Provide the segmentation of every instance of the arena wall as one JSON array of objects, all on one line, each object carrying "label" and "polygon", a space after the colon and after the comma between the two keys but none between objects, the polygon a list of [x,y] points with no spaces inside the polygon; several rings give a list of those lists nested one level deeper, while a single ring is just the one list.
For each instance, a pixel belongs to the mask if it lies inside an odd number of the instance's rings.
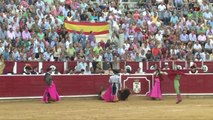
[{"label": "arena wall", "polygon": [[[109,75],[53,75],[53,79],[56,85],[58,91],[61,96],[68,97],[75,97],[92,96],[96,96],[102,88],[106,88],[110,84],[108,83]],[[29,76],[19,75],[2,75],[0,78],[1,83],[0,86],[0,99],[4,99],[33,98],[41,98],[42,95],[46,86],[43,75],[38,75],[34,76],[34,75]],[[213,73],[199,73],[197,74],[188,74],[182,77],[181,82],[181,93],[188,95],[213,95],[213,88],[212,90],[213,82],[212,83]],[[153,84],[153,75],[151,74],[137,75],[121,75],[122,82],[124,88],[129,88],[133,94],[138,95],[146,95],[150,90]],[[165,78],[162,82],[162,92],[167,95],[174,94],[173,81]]]}]

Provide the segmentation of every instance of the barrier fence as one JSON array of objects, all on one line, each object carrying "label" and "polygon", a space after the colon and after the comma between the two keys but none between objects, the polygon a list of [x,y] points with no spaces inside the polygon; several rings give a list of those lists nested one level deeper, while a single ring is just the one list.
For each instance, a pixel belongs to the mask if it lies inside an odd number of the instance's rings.
[{"label": "barrier fence", "polygon": [[[107,75],[99,75],[53,75],[53,81],[55,82],[57,89],[59,93],[62,97],[74,97],[97,96],[99,92],[102,88],[106,88],[110,85],[108,84],[109,76]],[[33,75],[29,76],[21,75],[1,75],[0,78],[1,82],[0,87],[0,99],[9,99],[32,98],[41,98],[42,95],[46,86],[43,75]],[[188,74],[182,77],[180,82],[181,86],[181,92],[186,95],[213,95],[213,90],[212,88],[213,84],[212,79],[213,73],[199,73],[197,74]],[[129,88],[134,95],[141,95],[145,96],[151,89],[154,83],[154,78],[153,74],[132,74],[130,75],[121,75],[120,77],[122,81],[123,88]],[[162,93],[166,95],[171,95],[175,94],[173,80],[167,79],[165,78],[162,82],[161,80]]]}]

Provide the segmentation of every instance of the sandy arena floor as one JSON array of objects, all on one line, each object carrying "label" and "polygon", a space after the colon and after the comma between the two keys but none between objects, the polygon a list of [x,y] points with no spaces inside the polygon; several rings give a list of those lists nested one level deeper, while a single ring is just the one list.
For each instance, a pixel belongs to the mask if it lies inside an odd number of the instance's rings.
[{"label": "sandy arena floor", "polygon": [[164,97],[164,100],[160,101],[155,101],[145,98],[147,97],[142,97],[130,96],[128,100],[129,101],[113,103],[108,103],[92,98],[65,98],[60,101],[55,103],[47,104],[42,103],[39,99],[23,100],[0,100],[0,120],[213,120],[213,97],[184,97],[184,101],[179,104],[175,104],[175,97]]}]

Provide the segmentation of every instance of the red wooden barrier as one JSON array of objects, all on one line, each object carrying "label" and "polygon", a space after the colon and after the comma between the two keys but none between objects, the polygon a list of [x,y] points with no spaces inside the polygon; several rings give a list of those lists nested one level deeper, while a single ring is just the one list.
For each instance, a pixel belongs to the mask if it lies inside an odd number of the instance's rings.
[{"label": "red wooden barrier", "polygon": [[[109,84],[108,82],[109,76],[101,75],[88,76],[76,75],[69,76],[65,75],[61,76],[53,76],[53,79],[56,85],[58,91],[60,95],[83,95],[94,94],[98,94],[98,93],[102,87],[106,88]],[[44,76],[31,76],[27,75],[29,76],[0,76],[1,83],[0,86],[0,97],[21,97],[38,96],[42,96],[46,85],[44,81]]]},{"label": "red wooden barrier", "polygon": [[[104,75],[57,75],[52,77],[57,87],[58,91],[60,95],[88,95],[95,94],[97,95],[101,88],[105,88],[109,86],[108,80],[110,76]],[[1,83],[0,86],[0,97],[23,97],[38,96],[42,96],[46,85],[44,81],[44,76],[0,76]],[[203,93],[201,94],[213,93],[213,89],[212,88],[213,84],[212,80],[213,74],[192,74],[194,75],[189,75],[183,76],[180,82],[181,84],[181,92],[184,93]],[[130,88],[133,92],[134,94],[134,86],[135,82],[140,82],[141,86],[141,92],[140,90],[138,94],[145,94],[150,88],[149,87],[149,83],[143,78],[128,78],[130,79],[125,82],[125,87],[126,87]],[[162,83],[162,92],[165,93],[174,93],[173,81],[165,79]],[[152,77],[149,75],[125,75],[120,78],[122,78],[122,82],[123,84],[127,77],[148,77],[146,78],[150,80],[150,84],[152,87]]]},{"label": "red wooden barrier", "polygon": [[68,62],[68,68],[74,69],[77,64],[77,62],[75,61],[70,61],[72,62]]},{"label": "red wooden barrier", "polygon": [[13,73],[13,69],[15,62],[13,61],[5,61],[5,67],[3,71],[3,74],[12,73]]},{"label": "red wooden barrier", "polygon": [[[193,74],[195,75],[186,75],[182,76],[180,82],[181,86],[180,89],[182,93],[213,93],[213,89],[212,88],[213,82],[212,80],[213,74],[199,74],[201,75],[197,74],[198,75]],[[173,80],[165,80],[161,82],[162,88],[162,92],[165,93],[174,93],[175,91],[174,92],[174,87],[173,87],[174,85]]]}]

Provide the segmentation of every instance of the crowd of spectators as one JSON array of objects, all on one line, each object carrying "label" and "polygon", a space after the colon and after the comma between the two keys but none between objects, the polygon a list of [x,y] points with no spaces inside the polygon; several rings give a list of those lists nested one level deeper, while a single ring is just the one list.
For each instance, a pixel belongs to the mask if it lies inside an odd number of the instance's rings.
[{"label": "crowd of spectators", "polygon": [[[209,61],[213,60],[213,21],[211,0],[138,0],[138,3],[134,7],[130,7],[129,4],[121,4],[121,0],[98,0],[94,2],[87,0],[2,0],[0,6],[0,54],[3,54],[5,60],[10,61],[80,61],[99,62],[103,61],[108,62],[117,62],[121,60],[126,61],[148,61],[171,60],[205,61]],[[92,30],[88,36],[86,36],[83,31],[70,33],[64,28],[64,21],[87,22],[109,22],[110,28],[109,37],[107,41],[102,40],[98,43]]]}]

